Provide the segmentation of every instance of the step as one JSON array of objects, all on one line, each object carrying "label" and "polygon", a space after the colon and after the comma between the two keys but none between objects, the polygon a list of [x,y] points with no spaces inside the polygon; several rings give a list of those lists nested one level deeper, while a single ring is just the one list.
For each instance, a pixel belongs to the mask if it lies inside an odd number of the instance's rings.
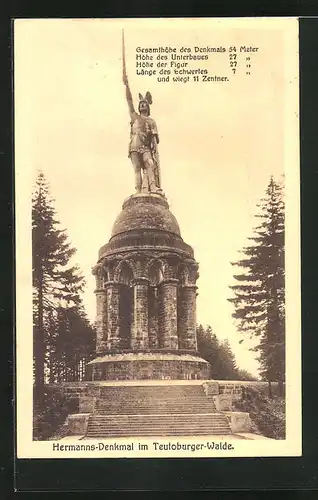
[{"label": "step", "polygon": [[163,435],[167,436],[174,435],[198,435],[215,434],[230,435],[231,433],[230,429],[226,427],[209,427],[211,428],[188,429],[184,429],[180,428],[176,429],[128,429],[118,430],[108,429],[88,430],[85,436],[94,436],[98,437],[109,436],[150,436]]},{"label": "step", "polygon": [[127,395],[154,396],[163,395],[161,396],[180,397],[192,396],[196,397],[205,396],[203,388],[201,387],[195,389],[191,388],[191,390],[179,389],[174,388],[167,390],[157,386],[154,388],[147,389],[139,387],[138,388],[130,387],[124,387],[114,389],[106,388],[104,387],[100,389],[99,394],[105,397],[118,397]]},{"label": "step", "polygon": [[227,418],[216,412],[207,412],[205,413],[169,413],[171,414],[163,413],[150,413],[146,415],[134,414],[114,414],[112,415],[94,414],[94,419],[101,421],[104,419],[106,421],[114,420],[115,421],[123,421],[127,420],[131,421],[135,420],[140,421],[149,421],[149,417],[155,420],[165,419],[166,420],[172,420],[177,417],[180,420],[191,420],[190,415],[194,417],[196,421],[208,418],[218,419],[222,419]]},{"label": "step", "polygon": [[102,433],[106,432],[117,432],[136,432],[143,433],[147,431],[153,433],[161,431],[168,432],[195,432],[199,433],[206,430],[210,431],[215,430],[225,430],[229,433],[229,426],[221,424],[220,425],[190,426],[182,426],[178,425],[172,426],[128,426],[124,427],[94,426],[88,427],[87,432],[91,433],[92,432],[104,434]]},{"label": "step", "polygon": [[[184,414],[180,412],[167,414],[164,412],[160,413],[162,414],[154,413],[156,414],[152,414],[156,417],[158,417],[158,415],[170,417],[173,415],[177,416],[182,417],[183,415],[188,418],[189,414],[190,413],[186,413]],[[199,415],[205,416],[210,414],[217,415],[224,418],[225,417],[227,417],[223,414],[224,413],[212,411],[214,412],[207,411],[207,412],[199,414],[196,414],[196,416],[201,416]],[[123,414],[119,414],[118,417],[119,418],[123,418],[127,415]],[[113,418],[116,416],[114,415],[112,418]]]},{"label": "step", "polygon": [[154,422],[150,422],[146,424],[134,423],[127,423],[122,425],[114,423],[110,424],[111,423],[98,423],[96,422],[88,424],[88,428],[96,427],[101,428],[122,428],[128,426],[132,428],[134,427],[151,428],[156,427],[179,426],[195,428],[202,426],[209,426],[213,425],[217,426],[222,425],[228,425],[228,423],[220,420],[219,421],[201,422],[190,423],[182,422],[160,422],[162,423]]},{"label": "step", "polygon": [[155,396],[140,397],[139,395],[134,397],[130,396],[119,398],[118,397],[106,398],[103,396],[99,396],[97,399],[98,401],[107,403],[108,402],[116,403],[117,402],[124,402],[122,401],[129,402],[151,402],[149,401],[158,402],[165,401],[171,403],[175,401],[179,401],[192,403],[207,402],[213,402],[213,398],[208,398],[204,396],[196,397],[189,397],[177,396],[169,397],[161,395]]},{"label": "step", "polygon": [[88,427],[112,427],[121,428],[126,426],[135,427],[139,426],[145,428],[149,427],[150,428],[155,426],[158,427],[175,426],[175,425],[187,427],[196,427],[204,425],[228,425],[228,423],[222,420],[218,420],[214,421],[213,420],[204,422],[193,422],[195,423],[187,422],[178,422],[175,420],[174,422],[170,421],[171,422],[158,422],[152,421],[146,424],[137,422],[118,423],[112,422],[114,423],[106,422],[92,422],[88,424]]},{"label": "step", "polygon": [[91,435],[93,434],[103,436],[101,435],[108,434],[116,435],[119,434],[124,434],[128,435],[133,434],[137,434],[141,435],[146,434],[154,435],[160,433],[168,434],[170,433],[189,434],[193,433],[199,435],[207,432],[210,433],[220,432],[222,433],[231,434],[230,428],[226,426],[210,426],[208,427],[186,428],[182,427],[168,428],[164,427],[160,428],[127,428],[123,429],[101,428],[92,428],[87,430],[87,435]]},{"label": "step", "polygon": [[173,381],[167,385],[168,384],[160,384],[160,383],[148,385],[104,385],[100,386],[100,390],[107,391],[114,391],[137,390],[146,392],[147,391],[153,391],[157,390],[164,391],[169,392],[167,391],[191,392],[195,392],[203,390],[203,384],[197,384],[196,385],[190,384],[174,384]]},{"label": "step", "polygon": [[88,428],[87,433],[90,434],[98,434],[102,435],[106,433],[116,434],[119,433],[124,433],[129,435],[131,433],[137,433],[141,434],[148,433],[154,434],[159,432],[170,433],[168,432],[189,433],[194,433],[198,434],[208,432],[213,432],[218,431],[223,432],[230,433],[229,427],[225,426],[210,426],[190,428],[184,427],[179,427],[169,428],[165,427],[139,428],[131,428],[129,427],[120,429],[110,428]]},{"label": "step", "polygon": [[152,436],[157,435],[165,435],[167,436],[176,434],[179,435],[193,435],[214,434],[218,433],[220,434],[227,435],[231,434],[230,428],[224,427],[208,427],[210,428],[188,429],[179,428],[171,429],[129,429],[116,430],[114,429],[97,429],[87,431],[86,436],[97,436],[101,437],[106,435],[111,436],[118,436],[122,435],[127,436],[131,436],[135,435],[140,436],[148,435]]},{"label": "step", "polygon": [[161,397],[145,397],[144,398],[138,397],[130,397],[111,399],[101,397],[97,398],[97,401],[108,403],[107,402],[115,403],[120,401],[133,402],[151,402],[149,401],[158,402],[164,402],[171,403],[179,401],[192,403],[207,402],[213,402],[213,399],[208,398],[203,396],[194,398],[195,397],[170,397],[172,398],[165,397]]},{"label": "step", "polygon": [[217,426],[222,425],[228,425],[228,423],[223,421],[197,422],[193,423],[179,422],[173,421],[175,422],[160,422],[162,423],[154,422],[149,422],[147,425],[143,423],[142,425],[138,423],[128,423],[120,425],[115,423],[111,424],[107,423],[89,423],[88,428],[96,427],[101,428],[120,428],[129,427],[133,428],[134,427],[151,428],[155,427],[180,426],[192,428],[196,428],[200,426],[209,426],[213,425]]},{"label": "step", "polygon": [[118,401],[118,400],[113,402],[109,401],[99,400],[96,401],[96,406],[105,407],[113,406],[111,407],[120,406],[159,406],[189,406],[187,407],[196,406],[214,406],[214,401],[207,401],[203,400],[197,401],[190,401],[177,399],[177,400],[168,401],[166,400],[144,400],[140,401],[136,400],[126,401],[128,400]]},{"label": "step", "polygon": [[[146,416],[154,414],[162,414],[162,409],[158,410],[152,409],[146,410],[138,409],[130,410],[126,408],[122,412],[118,410],[119,411],[111,410],[95,410],[94,415],[103,415],[108,416],[125,414],[128,415],[146,415]],[[198,415],[209,412],[210,413],[218,411],[214,409],[201,409],[196,410],[192,408],[191,410],[187,411],[183,408],[181,409],[177,409],[169,411],[165,410],[165,415],[174,415],[176,410],[179,413],[186,413],[190,415],[193,414]]]},{"label": "step", "polygon": [[[156,421],[160,422],[165,421],[172,421],[178,420],[179,422],[184,421],[194,421],[196,422],[210,420],[222,420],[227,421],[226,416],[215,412],[210,414],[210,413],[192,414],[188,413],[184,414],[162,414],[134,415],[127,414],[125,415],[109,415],[95,414],[90,417],[89,421],[104,422],[135,422],[146,423],[150,421]],[[192,415],[195,418],[188,418]]]},{"label": "step", "polygon": [[88,427],[96,426],[103,427],[118,427],[120,428],[126,425],[132,426],[141,426],[145,428],[148,427],[159,426],[168,426],[181,425],[189,427],[197,427],[201,425],[222,425],[220,424],[228,425],[228,423],[220,419],[216,420],[212,419],[204,422],[195,422],[175,421],[177,420],[171,421],[162,421],[160,422],[152,421],[145,423],[146,422],[139,423],[141,422],[128,422],[124,423],[108,422],[103,421],[101,422],[97,421],[88,423]]},{"label": "step", "polygon": [[99,404],[94,407],[97,409],[105,410],[112,409],[122,409],[127,408],[134,409],[161,408],[167,409],[180,408],[189,408],[187,409],[196,408],[203,408],[201,409],[207,408],[207,409],[211,408],[215,408],[215,405],[211,404],[199,404],[195,405],[178,403],[174,404],[151,404],[153,403],[147,404],[130,404],[125,403],[121,404],[114,405],[110,404],[107,405],[103,404],[104,405]]},{"label": "step", "polygon": [[113,406],[111,407],[120,406],[133,406],[135,407],[142,406],[146,407],[151,406],[167,406],[171,407],[176,406],[185,406],[189,407],[204,406],[214,406],[214,403],[210,401],[202,401],[194,402],[182,401],[178,400],[170,401],[161,400],[159,401],[124,401],[120,402],[118,401],[114,402],[98,401],[95,406],[102,407],[106,407]]},{"label": "step", "polygon": [[102,437],[106,436],[115,437],[148,436],[172,436],[176,435],[181,436],[187,435],[191,436],[200,435],[230,435],[231,433],[230,429],[226,427],[222,428],[215,428],[211,428],[189,429],[151,429],[147,430],[143,429],[112,430],[103,430],[89,431],[86,433],[86,437]]},{"label": "step", "polygon": [[128,397],[138,398],[143,398],[147,399],[151,397],[155,399],[164,398],[189,398],[187,399],[209,398],[202,392],[194,394],[193,393],[189,394],[185,393],[167,393],[157,392],[141,393],[137,391],[129,391],[121,393],[105,393],[101,392],[96,395],[105,399],[109,398],[113,399],[114,398],[124,398]]},{"label": "step", "polygon": [[219,413],[206,413],[204,414],[192,414],[195,418],[189,419],[189,414],[180,414],[170,415],[164,414],[160,415],[156,414],[148,415],[118,415],[114,416],[96,415],[90,417],[86,435],[91,437],[114,436],[153,436],[160,435],[164,436],[171,435],[195,435],[232,434],[230,429],[226,416]]},{"label": "step", "polygon": [[173,386],[169,388],[165,386],[116,386],[118,387],[110,386],[108,387],[104,386],[97,389],[100,394],[123,394],[128,393],[151,394],[164,394],[171,395],[177,394],[198,395],[205,394],[203,387],[199,386],[188,388],[185,386]]}]

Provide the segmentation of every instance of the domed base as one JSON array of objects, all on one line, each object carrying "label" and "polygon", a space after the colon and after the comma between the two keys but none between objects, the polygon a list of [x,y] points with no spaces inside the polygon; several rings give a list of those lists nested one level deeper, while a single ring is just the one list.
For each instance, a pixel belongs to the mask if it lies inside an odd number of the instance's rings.
[{"label": "domed base", "polygon": [[158,380],[170,379],[175,380],[208,379],[210,368],[209,363],[200,357],[185,354],[181,355],[164,353],[125,353],[121,354],[110,354],[99,357],[88,363],[88,380],[139,380],[143,379]]},{"label": "domed base", "polygon": [[119,252],[127,252],[145,250],[168,251],[172,251],[179,254],[183,257],[194,259],[193,249],[183,241],[178,223],[175,217],[169,209],[168,203],[165,197],[161,195],[152,193],[145,194],[140,193],[132,195],[123,202],[122,209],[113,226],[111,237],[108,243],[102,246],[99,251],[99,261],[105,258],[115,255]]}]

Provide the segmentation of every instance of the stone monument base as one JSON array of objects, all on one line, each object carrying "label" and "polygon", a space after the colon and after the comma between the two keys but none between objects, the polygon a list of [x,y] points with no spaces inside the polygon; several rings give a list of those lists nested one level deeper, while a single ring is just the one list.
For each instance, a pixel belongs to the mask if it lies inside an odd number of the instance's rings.
[{"label": "stone monument base", "polygon": [[88,363],[87,368],[88,373],[87,380],[97,381],[108,380],[141,380],[145,379],[160,380],[179,380],[208,379],[210,367],[208,362],[198,356],[187,354],[155,353],[131,353],[109,354],[98,357]]}]

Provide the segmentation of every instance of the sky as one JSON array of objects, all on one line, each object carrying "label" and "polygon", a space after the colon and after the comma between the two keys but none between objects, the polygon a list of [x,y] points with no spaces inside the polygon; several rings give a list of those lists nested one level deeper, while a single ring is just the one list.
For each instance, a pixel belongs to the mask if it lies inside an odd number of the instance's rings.
[{"label": "sky", "polygon": [[[15,98],[16,162],[17,196],[30,201],[37,170],[41,169],[49,183],[58,217],[72,244],[77,248],[76,259],[87,281],[84,301],[89,318],[95,320],[95,283],[91,271],[97,260],[99,248],[109,240],[113,224],[125,199],[134,192],[133,168],[127,155],[129,136],[129,117],[122,78],[121,29],[125,28],[127,74],[136,107],[138,93],[152,92],[151,116],[157,121],[160,138],[160,154],[162,185],[172,212],[178,220],[183,240],[193,247],[199,266],[197,317],[199,323],[211,325],[218,338],[229,340],[239,366],[256,375],[258,366],[248,342],[238,343],[242,339],[232,318],[233,306],[226,300],[232,295],[229,286],[234,284],[233,274],[237,270],[230,264],[240,258],[240,250],[247,244],[256,224],[257,205],[264,194],[271,174],[279,181],[287,167],[286,141],[298,141],[285,121],[294,115],[293,101],[290,107],[288,87],[297,83],[297,66],[291,74],[287,56],[288,48],[287,24],[280,20],[198,20],[102,20],[41,19],[15,21]],[[188,68],[208,68],[210,75],[228,76],[228,82],[161,83],[153,76],[136,75],[136,48],[165,46],[181,47],[258,46],[258,52],[237,52],[238,64],[235,76],[229,66],[229,53],[212,53],[207,61],[190,62]],[[26,230],[21,230],[21,238],[28,237]],[[25,216],[30,218],[30,202]],[[29,264],[25,256],[25,270]]]}]

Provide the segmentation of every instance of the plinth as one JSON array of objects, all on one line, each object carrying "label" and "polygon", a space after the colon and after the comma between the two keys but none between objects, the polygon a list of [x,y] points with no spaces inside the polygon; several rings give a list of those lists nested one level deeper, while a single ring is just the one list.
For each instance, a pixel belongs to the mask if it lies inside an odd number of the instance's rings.
[{"label": "plinth", "polygon": [[158,194],[136,194],[125,200],[121,212],[115,221],[109,242],[100,248],[98,261],[93,271],[96,278],[97,322],[96,358],[88,364],[88,376],[90,380],[187,379],[207,379],[209,375],[209,364],[198,355],[196,333],[196,306],[198,267],[192,248],[183,241],[177,220],[171,212],[166,198]]}]

